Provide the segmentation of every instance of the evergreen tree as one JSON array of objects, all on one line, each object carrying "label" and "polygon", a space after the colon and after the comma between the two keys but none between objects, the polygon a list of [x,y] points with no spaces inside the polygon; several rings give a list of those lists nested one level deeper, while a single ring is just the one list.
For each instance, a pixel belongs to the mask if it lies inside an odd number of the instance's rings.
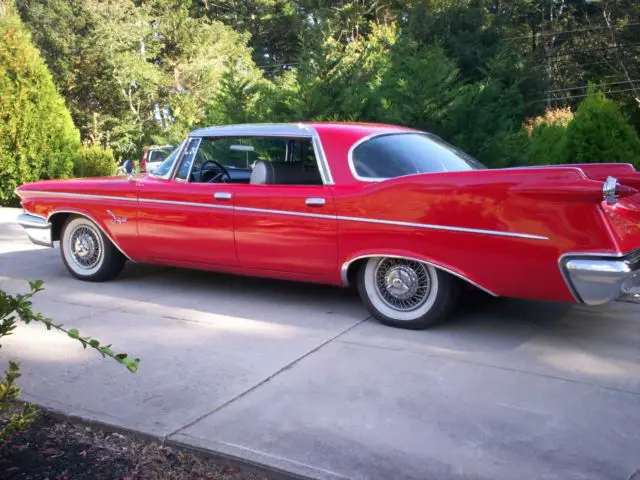
[{"label": "evergreen tree", "polygon": [[46,66],[17,15],[12,4],[0,1],[0,168],[0,206],[15,202],[14,189],[21,184],[42,179],[60,178],[70,176],[73,170],[74,158],[80,147],[79,134]]}]

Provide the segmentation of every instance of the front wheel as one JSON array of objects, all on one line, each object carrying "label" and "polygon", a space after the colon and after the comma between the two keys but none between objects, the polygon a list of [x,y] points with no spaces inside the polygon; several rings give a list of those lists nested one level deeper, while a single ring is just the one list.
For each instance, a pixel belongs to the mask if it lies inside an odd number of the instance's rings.
[{"label": "front wheel", "polygon": [[373,316],[383,323],[390,326],[411,329],[424,329],[443,320],[453,307],[457,291],[457,283],[452,276],[425,263],[410,259],[386,257],[373,257],[358,271],[358,291],[363,301]]},{"label": "front wheel", "polygon": [[124,266],[126,259],[123,255],[91,220],[85,217],[73,216],[66,221],[62,228],[60,239],[60,249],[63,262],[70,273],[75,277],[82,280],[98,282],[108,280],[116,276]]}]

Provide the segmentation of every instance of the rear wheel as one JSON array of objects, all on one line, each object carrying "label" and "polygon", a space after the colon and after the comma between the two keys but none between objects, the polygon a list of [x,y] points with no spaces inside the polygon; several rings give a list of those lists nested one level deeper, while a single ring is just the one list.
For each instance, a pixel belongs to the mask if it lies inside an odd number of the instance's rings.
[{"label": "rear wheel", "polygon": [[374,317],[386,325],[411,329],[424,329],[443,320],[453,307],[457,292],[457,283],[452,276],[425,263],[410,259],[386,257],[372,257],[358,271],[358,291],[365,304]]},{"label": "rear wheel", "polygon": [[92,221],[85,217],[77,216],[71,216],[63,225],[60,237],[60,249],[63,262],[68,271],[75,277],[82,280],[99,282],[108,280],[114,277],[123,269],[126,259],[122,254]]}]

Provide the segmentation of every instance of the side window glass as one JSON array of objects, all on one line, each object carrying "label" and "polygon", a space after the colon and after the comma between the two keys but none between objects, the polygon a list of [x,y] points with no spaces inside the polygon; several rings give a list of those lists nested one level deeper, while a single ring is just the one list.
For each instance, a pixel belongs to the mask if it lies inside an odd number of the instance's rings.
[{"label": "side window glass", "polygon": [[187,145],[179,168],[176,174],[176,179],[187,181],[190,172],[200,144],[201,140],[200,138],[194,138],[190,139]]},{"label": "side window glass", "polygon": [[173,150],[170,154],[150,175],[161,178],[167,178],[172,170],[177,157],[179,153],[182,149],[184,141],[180,146]]},{"label": "side window glass", "polygon": [[318,171],[318,167],[312,142],[306,139],[300,139],[291,142],[292,153],[291,162],[301,162],[305,171]]}]

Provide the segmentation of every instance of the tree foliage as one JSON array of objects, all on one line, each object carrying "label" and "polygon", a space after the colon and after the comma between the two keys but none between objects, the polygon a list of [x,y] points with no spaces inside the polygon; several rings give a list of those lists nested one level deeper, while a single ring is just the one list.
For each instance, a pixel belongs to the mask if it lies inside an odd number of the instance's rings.
[{"label": "tree foliage", "polygon": [[567,128],[567,162],[575,163],[619,162],[640,164],[640,140],[637,133],[629,124],[617,105],[612,101],[599,92],[591,91],[586,99],[581,103]]},{"label": "tree foliage", "polygon": [[629,0],[577,0],[496,2],[491,0],[221,0],[214,2],[203,0],[16,0],[22,17],[32,33],[81,132],[83,142],[113,148],[116,157],[138,155],[143,144],[177,142],[187,131],[200,125],[259,121],[346,120],[392,122],[432,130],[493,167],[540,162],[547,141],[553,146],[546,156],[553,162],[567,161],[567,139],[563,125],[539,125],[532,134],[522,127],[527,121],[563,107],[575,111],[586,96],[588,84],[594,84],[613,102],[637,130],[640,126],[640,3]]},{"label": "tree foliage", "polygon": [[80,145],[80,137],[62,98],[57,91],[51,76],[37,49],[32,45],[30,37],[10,4],[4,4],[4,13],[0,17],[0,205],[14,201],[14,189],[23,183],[44,179],[58,178],[70,176],[73,168],[73,160]]}]

